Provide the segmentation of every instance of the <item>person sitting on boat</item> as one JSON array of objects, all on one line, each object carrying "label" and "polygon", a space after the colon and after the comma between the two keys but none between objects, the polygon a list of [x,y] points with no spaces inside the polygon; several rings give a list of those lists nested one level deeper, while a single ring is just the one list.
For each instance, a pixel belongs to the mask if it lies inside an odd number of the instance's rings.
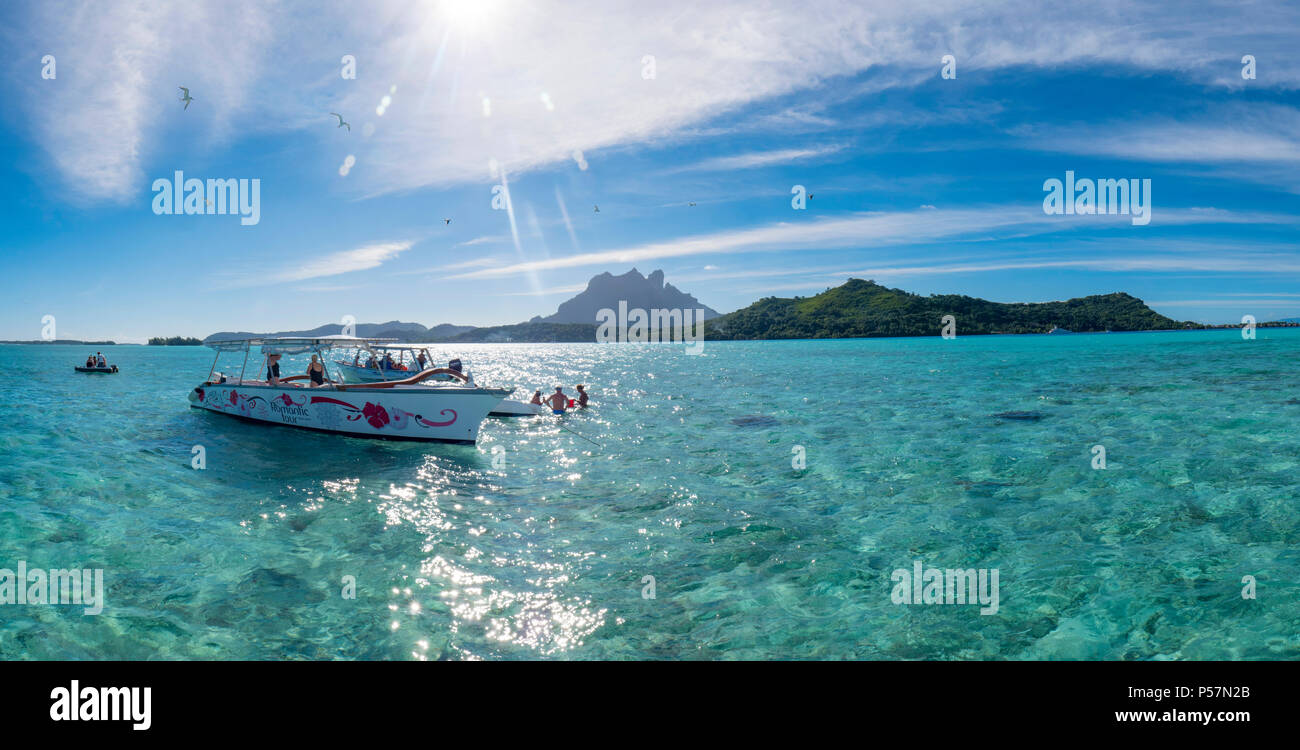
[{"label": "person sitting on boat", "polygon": [[576,387],[580,395],[577,400],[577,404],[579,408],[587,408],[589,399],[588,394],[584,389],[585,385],[579,383]]},{"label": "person sitting on boat", "polygon": [[87,362],[86,360],[85,367],[88,368],[92,368],[96,367],[96,363],[94,355],[88,355]]},{"label": "person sitting on boat", "polygon": [[557,386],[554,394],[546,399],[545,403],[551,407],[553,415],[563,415],[567,406],[568,400],[567,396],[562,392],[562,387]]},{"label": "person sitting on boat", "polygon": [[267,383],[272,386],[276,386],[280,385],[279,380],[280,376],[279,361],[282,355],[278,354],[272,354],[268,356]]},{"label": "person sitting on boat", "polygon": [[307,371],[310,381],[310,387],[320,387],[325,384],[323,363],[317,361],[317,355],[313,354]]},{"label": "person sitting on boat", "polygon": [[373,352],[369,357],[365,367],[368,369],[378,369],[378,363],[376,358]]},{"label": "person sitting on boat", "polygon": [[391,353],[386,353],[383,359],[383,369],[388,370],[395,369],[395,364],[392,359]]},{"label": "person sitting on boat", "polygon": [[530,402],[530,404],[537,405],[542,405],[541,390],[537,389],[534,393]]}]

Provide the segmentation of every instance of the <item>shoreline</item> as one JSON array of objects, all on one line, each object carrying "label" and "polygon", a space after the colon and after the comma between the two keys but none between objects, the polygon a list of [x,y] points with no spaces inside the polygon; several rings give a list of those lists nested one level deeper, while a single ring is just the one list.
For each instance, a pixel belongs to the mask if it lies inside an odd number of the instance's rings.
[{"label": "shoreline", "polygon": [[[1047,333],[975,332],[957,334],[957,338],[977,336],[983,337],[1010,336],[1018,337],[1049,336],[1053,337],[1122,334],[1221,331],[1239,331],[1244,327],[1240,324],[1223,324],[1188,328],[1144,329],[1129,331],[1085,331],[1062,333]],[[98,341],[94,342],[60,341],[0,341],[0,345],[33,346],[133,346],[159,348],[206,348],[209,344],[148,344],[129,342]],[[736,342],[789,341],[815,341],[943,338],[940,334],[911,336],[871,336],[733,339],[703,339],[712,343]],[[413,341],[396,342],[394,343],[446,346],[531,344],[597,344],[602,342],[590,341],[510,341],[500,342],[478,341]],[[1273,329],[1300,328],[1300,323],[1256,323],[1255,329]],[[654,342],[618,342],[623,343],[659,343],[670,344],[683,343],[678,341],[658,341]]]}]

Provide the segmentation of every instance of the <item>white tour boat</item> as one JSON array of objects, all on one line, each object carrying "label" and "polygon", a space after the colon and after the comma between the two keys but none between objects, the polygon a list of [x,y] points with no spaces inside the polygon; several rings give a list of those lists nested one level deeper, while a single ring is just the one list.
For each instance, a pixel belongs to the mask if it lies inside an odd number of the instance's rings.
[{"label": "white tour boat", "polygon": [[[409,378],[413,374],[428,369],[434,360],[428,345],[414,344],[380,344],[378,339],[372,339],[367,343],[353,347],[351,361],[345,356],[333,359],[335,369],[345,383],[364,383],[385,382]],[[516,417],[535,416],[545,413],[541,406],[519,401],[503,400],[488,415],[494,417]],[[421,384],[436,385],[435,381],[457,381],[472,383],[472,375],[464,368],[460,359],[452,359],[446,368],[437,368],[435,373]]]},{"label": "white tour boat", "polygon": [[[479,387],[466,375],[444,368],[432,368],[410,373],[405,379],[347,385],[332,379],[326,365],[325,353],[337,347],[363,347],[376,344],[378,340],[343,336],[250,338],[209,343],[217,351],[208,378],[189,393],[190,406],[258,422],[292,426],[359,437],[475,444],[482,420],[512,393],[513,389]],[[310,353],[316,353],[324,371],[315,385],[307,373],[278,377],[274,385],[267,379],[270,356]],[[223,353],[244,353],[239,376],[229,378],[215,369]],[[255,380],[244,378],[251,348],[260,346],[262,364]],[[451,375],[453,382],[437,385],[424,382],[437,375]]]},{"label": "white tour boat", "polygon": [[[345,383],[383,382],[408,378],[412,375],[433,367],[434,360],[427,346],[423,345],[379,343],[382,339],[370,339],[351,348],[355,350],[350,360],[345,356],[333,359],[335,369]],[[460,378],[444,373],[431,376],[431,380],[448,381]],[[460,371],[460,360],[452,360],[447,369]],[[422,354],[424,365],[419,362]]]}]

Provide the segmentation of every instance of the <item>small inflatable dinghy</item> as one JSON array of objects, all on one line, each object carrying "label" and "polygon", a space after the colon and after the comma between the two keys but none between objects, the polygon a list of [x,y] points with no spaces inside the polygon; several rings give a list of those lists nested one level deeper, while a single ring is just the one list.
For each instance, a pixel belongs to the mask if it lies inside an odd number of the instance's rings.
[{"label": "small inflatable dinghy", "polygon": [[77,372],[90,373],[96,373],[113,374],[118,372],[118,369],[116,365],[112,365],[107,367],[94,367],[76,366],[75,369]]}]

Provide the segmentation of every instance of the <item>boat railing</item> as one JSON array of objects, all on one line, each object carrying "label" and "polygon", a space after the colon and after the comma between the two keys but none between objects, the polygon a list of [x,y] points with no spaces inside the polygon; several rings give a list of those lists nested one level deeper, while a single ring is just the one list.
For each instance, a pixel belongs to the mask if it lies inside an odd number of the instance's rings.
[{"label": "boat railing", "polygon": [[389,388],[402,385],[413,385],[435,375],[449,375],[463,383],[469,383],[469,378],[464,373],[446,368],[429,368],[405,379],[356,384],[338,385],[334,386],[340,390],[347,390],[355,388],[367,389],[378,388]]}]

